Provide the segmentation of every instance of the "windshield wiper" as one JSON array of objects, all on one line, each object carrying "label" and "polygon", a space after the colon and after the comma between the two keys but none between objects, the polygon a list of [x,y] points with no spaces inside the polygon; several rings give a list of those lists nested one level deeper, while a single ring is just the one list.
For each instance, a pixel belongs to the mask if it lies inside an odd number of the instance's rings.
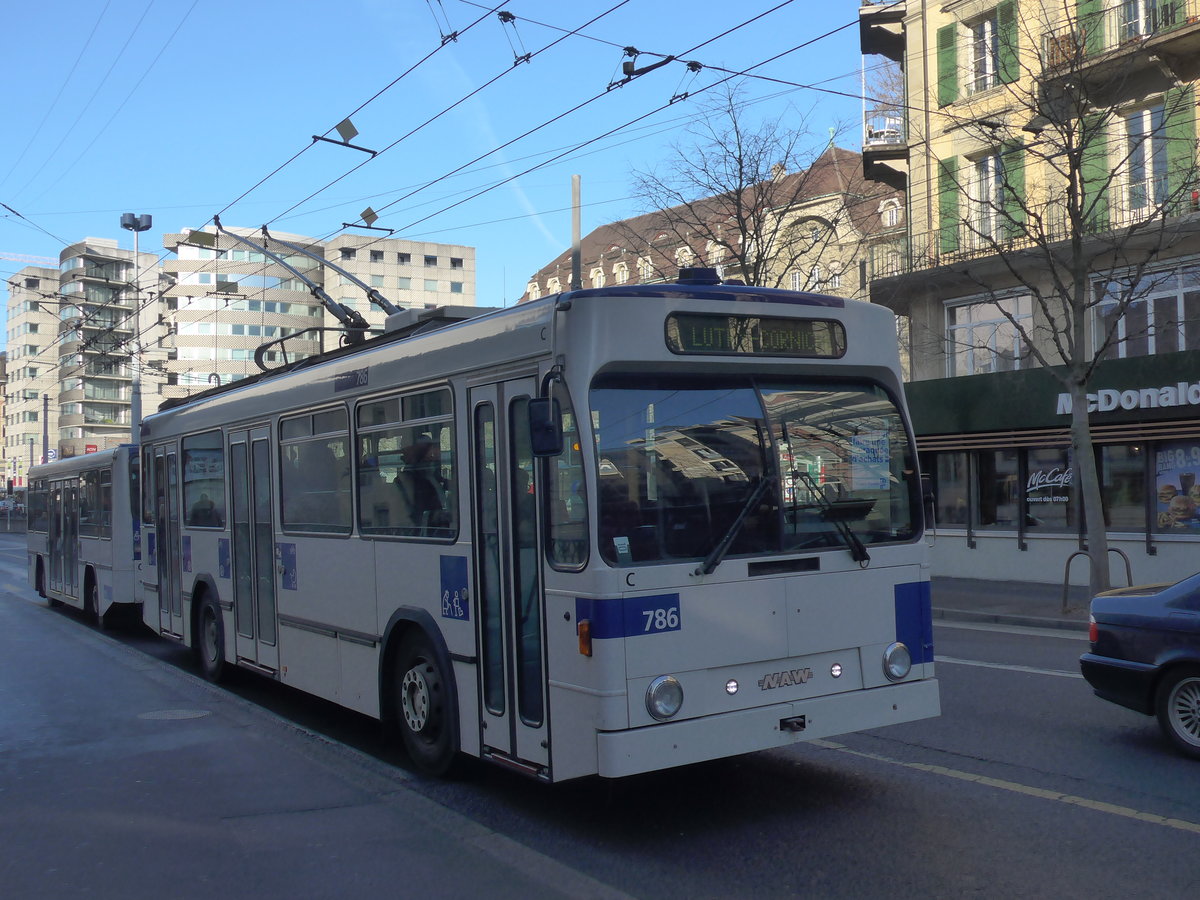
[{"label": "windshield wiper", "polygon": [[748,515],[760,502],[770,484],[770,480],[765,473],[760,476],[757,484],[743,505],[738,514],[721,539],[712,549],[700,567],[695,570],[694,575],[706,575],[711,574],[723,559],[732,543],[739,533]]},{"label": "windshield wiper", "polygon": [[800,478],[821,507],[825,521],[833,524],[849,550],[854,561],[862,564],[870,562],[870,556],[864,544],[858,536],[850,527],[847,520],[847,514],[857,515],[861,510],[862,518],[874,506],[874,500],[860,501],[848,501],[846,509],[840,509],[827,497],[809,473],[798,473]]}]

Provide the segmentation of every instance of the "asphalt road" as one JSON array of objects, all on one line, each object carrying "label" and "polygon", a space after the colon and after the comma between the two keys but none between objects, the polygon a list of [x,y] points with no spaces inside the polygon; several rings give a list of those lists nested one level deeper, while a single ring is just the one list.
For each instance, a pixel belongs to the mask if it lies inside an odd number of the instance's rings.
[{"label": "asphalt road", "polygon": [[[1165,745],[1153,720],[1099,701],[1078,675],[1077,657],[1087,644],[1081,635],[942,623],[935,629],[944,714],[939,719],[612,782],[592,778],[548,787],[475,763],[456,781],[431,781],[410,773],[403,755],[383,745],[373,722],[247,674],[236,678],[230,689],[249,702],[300,726],[288,739],[303,743],[308,728],[404,774],[404,786],[438,808],[580,878],[571,885],[600,885],[645,898],[828,897],[1191,897],[1200,889],[1200,764],[1178,756]],[[97,637],[158,658],[188,678],[193,663],[182,649],[143,633],[115,631]],[[45,609],[21,582],[23,574],[0,542],[0,572],[11,592],[1,602],[34,604],[39,615],[54,616],[85,633],[88,626],[70,612]],[[214,894],[273,896],[283,883],[267,862],[250,882],[208,884]],[[447,889],[422,895],[453,894],[455,858],[446,856]],[[359,896],[411,896],[397,885]],[[339,766],[336,754],[320,764]]]}]

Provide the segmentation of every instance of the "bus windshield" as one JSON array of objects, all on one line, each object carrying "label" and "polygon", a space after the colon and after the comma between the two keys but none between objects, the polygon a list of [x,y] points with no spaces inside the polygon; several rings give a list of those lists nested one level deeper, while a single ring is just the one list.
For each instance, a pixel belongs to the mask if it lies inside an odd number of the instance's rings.
[{"label": "bus windshield", "polygon": [[595,380],[589,397],[598,461],[600,554],[611,565],[704,559],[725,539],[728,555],[777,554],[834,548],[851,551],[859,560],[871,544],[912,540],[916,536],[919,487],[915,456],[898,407],[882,386],[863,380],[721,378],[709,379],[603,375]]}]

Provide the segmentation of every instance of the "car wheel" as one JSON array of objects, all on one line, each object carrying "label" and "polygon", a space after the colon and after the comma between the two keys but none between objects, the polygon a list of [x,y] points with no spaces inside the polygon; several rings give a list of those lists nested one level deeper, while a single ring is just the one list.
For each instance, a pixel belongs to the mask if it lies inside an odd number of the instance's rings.
[{"label": "car wheel", "polygon": [[212,595],[206,594],[201,604],[197,620],[197,633],[195,639],[195,646],[199,661],[202,675],[207,680],[215,683],[221,681],[225,673],[225,655],[223,621],[219,607]]},{"label": "car wheel", "polygon": [[395,720],[407,752],[415,766],[426,775],[440,776],[446,774],[455,760],[458,750],[455,738],[455,704],[429,638],[422,631],[414,630],[403,637],[396,659],[394,691]]},{"label": "car wheel", "polygon": [[100,605],[100,601],[98,585],[94,577],[89,583],[86,594],[85,605],[85,612],[88,619],[100,630],[104,630],[106,625],[104,616],[99,613]]},{"label": "car wheel", "polygon": [[1200,759],[1200,668],[1185,667],[1172,670],[1166,674],[1157,691],[1156,700],[1156,710],[1159,723],[1165,735],[1175,747],[1188,756]]}]

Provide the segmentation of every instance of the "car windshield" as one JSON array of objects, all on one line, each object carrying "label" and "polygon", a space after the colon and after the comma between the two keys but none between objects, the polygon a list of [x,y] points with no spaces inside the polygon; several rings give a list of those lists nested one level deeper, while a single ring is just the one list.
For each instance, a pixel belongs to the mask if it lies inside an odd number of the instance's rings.
[{"label": "car windshield", "polygon": [[914,539],[919,482],[913,451],[896,404],[882,387],[866,381],[766,380],[745,377],[707,380],[611,375],[597,378],[589,396],[596,443],[599,487],[599,548],[609,565],[704,559],[725,539],[730,542],[718,555],[774,554],[834,548],[860,554],[854,547]]}]

